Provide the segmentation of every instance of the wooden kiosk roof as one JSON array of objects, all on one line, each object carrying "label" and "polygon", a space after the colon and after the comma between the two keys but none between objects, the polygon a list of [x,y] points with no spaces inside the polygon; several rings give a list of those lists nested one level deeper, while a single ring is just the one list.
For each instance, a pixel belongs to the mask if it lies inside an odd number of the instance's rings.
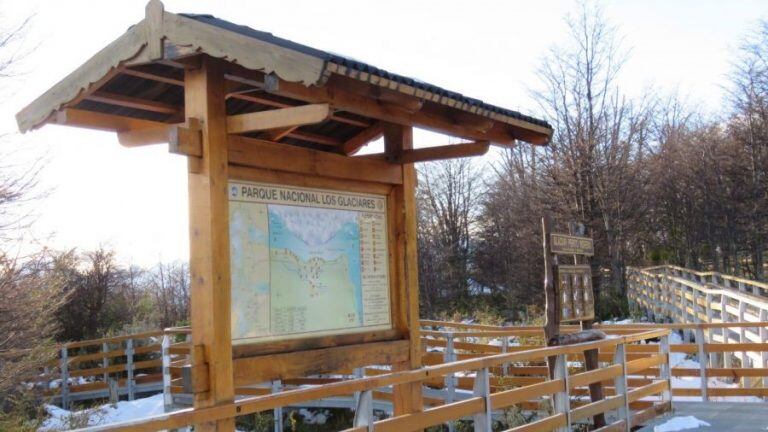
[{"label": "wooden kiosk roof", "polygon": [[[209,15],[177,14],[166,12],[158,0],[147,4],[146,17],[18,113],[17,120],[20,130],[25,132],[49,123],[86,127],[118,132],[122,144],[129,146],[167,142],[168,126],[184,122],[184,64],[189,58],[204,54],[227,61],[226,105],[230,132],[266,141],[349,155],[382,135],[382,122],[418,127],[476,142],[450,146],[401,160],[408,162],[481,154],[492,144],[512,145],[518,140],[544,146],[551,135],[551,127],[544,121],[414,79],[392,73],[352,59],[280,38],[267,33],[219,19]],[[307,105],[291,113],[292,119],[281,128],[280,114],[249,118],[246,114]]]}]

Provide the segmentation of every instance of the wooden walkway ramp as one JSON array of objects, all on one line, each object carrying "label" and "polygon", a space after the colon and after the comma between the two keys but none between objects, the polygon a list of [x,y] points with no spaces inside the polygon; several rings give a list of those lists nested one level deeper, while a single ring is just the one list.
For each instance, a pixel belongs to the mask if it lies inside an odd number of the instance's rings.
[{"label": "wooden walkway ramp", "polygon": [[642,428],[638,432],[653,432],[655,426],[663,424],[672,418],[679,417],[692,416],[707,423],[711,426],[704,426],[694,429],[687,429],[687,431],[732,432],[751,432],[768,430],[768,403],[740,403],[718,402],[676,402],[672,412],[655,419]]}]

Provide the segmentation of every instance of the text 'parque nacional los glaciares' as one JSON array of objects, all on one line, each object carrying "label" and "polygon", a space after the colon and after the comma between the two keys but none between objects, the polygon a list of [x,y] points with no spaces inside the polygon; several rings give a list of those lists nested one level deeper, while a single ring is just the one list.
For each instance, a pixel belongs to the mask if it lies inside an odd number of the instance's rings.
[{"label": "text 'parque nacional los glaciares'", "polygon": [[391,327],[390,311],[386,205],[385,196],[242,182],[229,182],[232,297],[232,328],[233,342],[239,344],[272,340],[386,329]]}]

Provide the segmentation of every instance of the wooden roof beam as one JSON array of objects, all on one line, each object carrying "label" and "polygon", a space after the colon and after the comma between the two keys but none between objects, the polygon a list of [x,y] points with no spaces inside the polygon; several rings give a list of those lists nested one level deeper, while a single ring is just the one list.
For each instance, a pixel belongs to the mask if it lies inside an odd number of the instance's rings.
[{"label": "wooden roof beam", "polygon": [[326,103],[320,103],[287,108],[282,108],[271,110],[228,116],[227,121],[227,132],[233,134],[237,134],[285,128],[320,123],[329,118],[330,114],[330,106]]},{"label": "wooden roof beam", "polygon": [[[291,104],[271,99],[260,94],[248,92],[232,92],[227,94],[227,98],[231,98],[243,100],[278,108],[286,108],[296,106],[295,104]],[[370,122],[354,119],[334,113],[330,115],[330,120],[331,120],[360,127],[364,127],[366,128],[371,126]]]},{"label": "wooden roof beam", "polygon": [[148,100],[102,91],[97,91],[85,97],[86,100],[124,107],[153,112],[165,114],[176,114],[180,111],[179,107],[172,105],[155,101]]},{"label": "wooden roof beam", "polygon": [[306,86],[285,81],[273,76],[267,76],[265,83],[265,90],[271,93],[312,103],[326,102],[331,104],[338,109],[396,124],[411,125],[425,129],[470,140],[485,140],[504,145],[514,145],[516,138],[506,130],[493,127],[486,131],[479,130],[473,125],[462,124],[438,114],[424,110],[412,112],[406,107],[376,99],[374,95],[366,95],[348,90],[346,86],[347,80],[341,83],[337,80],[332,79],[324,86]]},{"label": "wooden roof beam", "polygon": [[157,74],[134,69],[128,68],[124,68],[120,70],[121,74],[132,76],[144,79],[163,83],[183,87],[184,85],[183,79],[177,79]]},{"label": "wooden roof beam", "polygon": [[467,157],[481,156],[487,153],[490,147],[490,141],[474,141],[476,142],[447,145],[423,148],[419,149],[409,149],[403,150],[397,155],[392,156],[382,153],[370,155],[360,156],[361,159],[387,160],[391,163],[402,164],[433,161]]},{"label": "wooden roof beam", "polygon": [[301,140],[332,147],[339,147],[344,143],[339,139],[335,138],[311,133],[296,130],[287,134],[287,137]]},{"label": "wooden roof beam", "polygon": [[352,155],[371,142],[379,138],[383,135],[382,123],[378,122],[370,127],[365,129],[346,141],[341,147],[340,152],[346,155]]},{"label": "wooden roof beam", "polygon": [[153,128],[164,125],[164,123],[123,116],[112,115],[103,113],[72,108],[67,108],[56,113],[48,122],[55,124],[107,131],[116,131],[139,130]]}]

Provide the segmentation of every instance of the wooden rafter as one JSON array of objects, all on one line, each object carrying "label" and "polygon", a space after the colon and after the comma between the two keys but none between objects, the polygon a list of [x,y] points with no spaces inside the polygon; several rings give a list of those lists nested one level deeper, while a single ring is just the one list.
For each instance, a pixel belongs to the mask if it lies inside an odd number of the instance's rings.
[{"label": "wooden rafter", "polygon": [[180,111],[179,107],[169,104],[123,95],[102,91],[97,91],[84,98],[91,101],[141,110],[166,114],[175,114]]},{"label": "wooden rafter", "polygon": [[154,128],[164,125],[163,123],[123,116],[112,115],[98,112],[69,108],[58,112],[50,121],[52,123],[62,125],[109,131],[136,131]]},{"label": "wooden rafter", "polygon": [[466,157],[480,156],[486,154],[490,146],[490,142],[486,141],[478,141],[474,142],[440,146],[417,149],[411,149],[403,150],[397,155],[391,156],[384,154],[380,154],[361,156],[361,158],[366,158],[388,160],[393,163],[404,164],[441,160]]},{"label": "wooden rafter", "polygon": [[[296,106],[296,104],[291,104],[275,100],[258,93],[254,93],[252,90],[247,92],[232,92],[227,94],[227,98],[231,98],[243,100],[261,104],[278,108],[286,108]],[[351,118],[337,114],[331,114],[330,119],[338,122],[360,127],[369,127],[371,123],[364,121]]]},{"label": "wooden rafter", "polygon": [[324,121],[330,116],[330,108],[328,104],[313,104],[287,108],[283,108],[236,115],[227,116],[227,127],[228,133],[236,134],[286,128],[319,123]]},{"label": "wooden rafter", "polygon": [[380,121],[370,127],[365,129],[345,142],[341,147],[341,153],[348,155],[352,155],[369,143],[381,137],[383,133],[382,127]]},{"label": "wooden rafter", "polygon": [[452,135],[471,140],[488,140],[498,144],[511,145],[515,143],[516,137],[504,129],[492,128],[486,131],[481,130],[474,126],[459,124],[429,112],[424,109],[413,112],[406,107],[378,100],[372,94],[362,94],[363,88],[352,92],[345,86],[346,82],[340,83],[336,80],[331,80],[324,86],[314,86],[308,87],[298,84],[289,82],[270,76],[265,83],[265,90],[271,93],[312,103],[327,102],[339,109],[397,124],[411,124],[422,128]]},{"label": "wooden rafter", "polygon": [[290,126],[292,127],[287,127],[270,131],[265,132],[263,136],[264,139],[272,141],[279,141],[289,135],[298,128],[295,126]]},{"label": "wooden rafter", "polygon": [[178,79],[148,72],[128,68],[120,69],[120,73],[127,75],[149,80],[155,81],[177,86],[184,86],[183,80]]},{"label": "wooden rafter", "polygon": [[335,147],[341,146],[343,143],[340,139],[296,130],[292,132],[287,135],[288,137],[301,140],[323,145]]},{"label": "wooden rafter", "polygon": [[[262,93],[256,93],[259,89],[259,87],[245,91],[237,92],[229,92],[225,97],[252,102],[277,108],[286,108],[298,105],[272,99]],[[145,79],[183,87],[183,81],[174,78],[152,73],[128,68],[120,70],[120,73]],[[371,123],[366,121],[352,118],[334,113],[330,117],[331,120],[359,127],[367,128],[371,126]],[[255,85],[254,80],[232,73],[225,75],[230,81],[241,84],[246,83],[250,85]]]}]

